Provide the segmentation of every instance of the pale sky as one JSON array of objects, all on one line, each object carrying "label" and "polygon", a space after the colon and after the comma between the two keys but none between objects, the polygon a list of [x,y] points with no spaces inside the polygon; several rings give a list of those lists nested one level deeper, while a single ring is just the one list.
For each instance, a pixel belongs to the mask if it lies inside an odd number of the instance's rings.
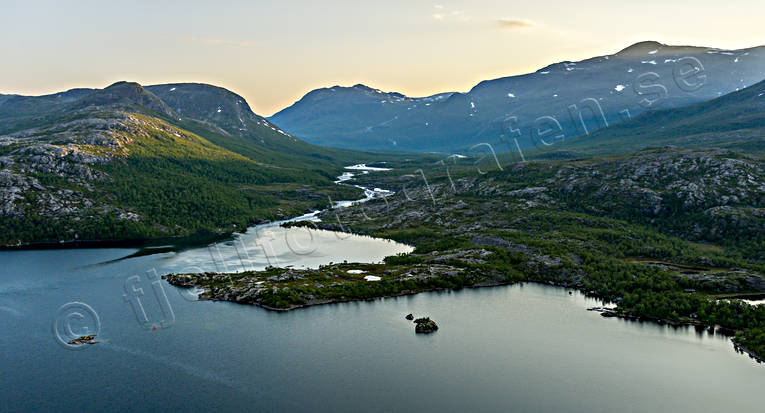
[{"label": "pale sky", "polygon": [[419,97],[445,91],[466,91],[482,80],[530,72],[550,63],[613,53],[635,42],[645,40],[726,48],[742,48],[765,44],[765,3],[761,0],[647,0],[625,1],[601,0],[546,0],[542,1],[484,0],[423,1],[401,0],[364,2],[347,0],[279,1],[230,1],[223,5],[211,0],[110,2],[104,1],[0,1],[0,92],[37,95],[79,87],[103,87],[122,79],[147,84],[195,81],[223,86],[244,96],[255,112],[267,116],[293,103],[313,88],[363,83],[375,88]]}]

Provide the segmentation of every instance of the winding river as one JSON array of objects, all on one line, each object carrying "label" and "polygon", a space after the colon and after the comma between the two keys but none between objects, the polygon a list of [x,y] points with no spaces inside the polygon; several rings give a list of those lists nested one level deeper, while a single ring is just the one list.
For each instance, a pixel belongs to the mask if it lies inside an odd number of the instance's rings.
[{"label": "winding river", "polygon": [[[264,268],[268,265],[313,267],[330,262],[376,262],[389,255],[412,250],[409,246],[374,238],[301,228],[283,229],[276,223],[257,226],[235,239],[207,247],[128,258],[136,249],[0,251],[0,343],[3,373],[0,377],[0,411],[91,411],[96,405],[100,411],[294,411],[319,412],[358,411],[474,411],[599,412],[762,411],[765,400],[765,367],[734,351],[729,339],[689,329],[603,318],[585,308],[603,304],[567,289],[531,284],[423,294],[366,302],[331,304],[282,313],[225,302],[198,301],[190,291],[174,288],[155,276],[184,271],[237,271]],[[409,313],[435,318],[442,328],[431,336],[417,336],[403,316]],[[97,332],[100,343],[73,349],[59,338],[70,333]]]}]

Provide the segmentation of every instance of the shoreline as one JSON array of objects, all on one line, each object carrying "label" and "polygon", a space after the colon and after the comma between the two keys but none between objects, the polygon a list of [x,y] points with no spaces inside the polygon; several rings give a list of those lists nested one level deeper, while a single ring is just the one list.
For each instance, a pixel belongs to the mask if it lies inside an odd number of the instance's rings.
[{"label": "shoreline", "polygon": [[[284,308],[269,306],[265,304],[256,302],[247,302],[211,297],[205,297],[199,296],[198,301],[228,302],[234,304],[258,307],[269,311],[280,312],[285,312],[319,306],[344,303],[359,302],[368,302],[392,298],[415,295],[421,293],[451,291],[458,291],[462,289],[471,289],[488,288],[502,286],[510,286],[518,284],[523,284],[523,282],[515,282],[503,283],[497,282],[495,283],[479,284],[457,288],[444,287],[442,288],[432,288],[420,290],[410,290],[392,294],[366,298],[325,299],[321,300],[316,300],[302,304],[297,304]],[[173,284],[169,279],[164,276],[163,278],[176,288],[202,288],[198,286],[185,286]],[[543,283],[529,281],[527,282],[538,284],[545,284]]]},{"label": "shoreline", "polygon": [[230,239],[238,231],[232,231],[224,233],[217,233],[206,235],[192,235],[171,237],[153,238],[120,239],[112,240],[81,240],[38,242],[24,243],[12,245],[4,244],[0,246],[0,251],[22,251],[45,250],[76,249],[121,248],[146,248],[166,246],[171,246],[179,249],[184,248],[191,248],[203,245],[212,242],[218,242]]}]

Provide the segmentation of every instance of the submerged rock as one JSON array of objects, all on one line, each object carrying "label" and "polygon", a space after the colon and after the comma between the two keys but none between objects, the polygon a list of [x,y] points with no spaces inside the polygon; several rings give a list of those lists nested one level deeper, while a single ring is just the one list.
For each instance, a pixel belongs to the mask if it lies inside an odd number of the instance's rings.
[{"label": "submerged rock", "polygon": [[439,329],[436,323],[428,317],[424,318],[419,318],[413,321],[416,325],[415,330],[416,333],[431,333]]}]

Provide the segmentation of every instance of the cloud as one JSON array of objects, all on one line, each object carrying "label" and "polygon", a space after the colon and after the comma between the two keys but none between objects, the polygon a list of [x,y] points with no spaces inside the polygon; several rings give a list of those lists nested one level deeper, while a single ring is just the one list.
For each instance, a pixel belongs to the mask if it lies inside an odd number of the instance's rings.
[{"label": "cloud", "polygon": [[432,19],[440,21],[459,22],[466,22],[472,19],[463,12],[464,11],[458,10],[449,10],[440,5],[436,5],[435,8],[439,10],[431,15]]},{"label": "cloud", "polygon": [[534,27],[536,25],[532,22],[527,20],[517,19],[500,19],[495,22],[501,29],[512,30]]}]

